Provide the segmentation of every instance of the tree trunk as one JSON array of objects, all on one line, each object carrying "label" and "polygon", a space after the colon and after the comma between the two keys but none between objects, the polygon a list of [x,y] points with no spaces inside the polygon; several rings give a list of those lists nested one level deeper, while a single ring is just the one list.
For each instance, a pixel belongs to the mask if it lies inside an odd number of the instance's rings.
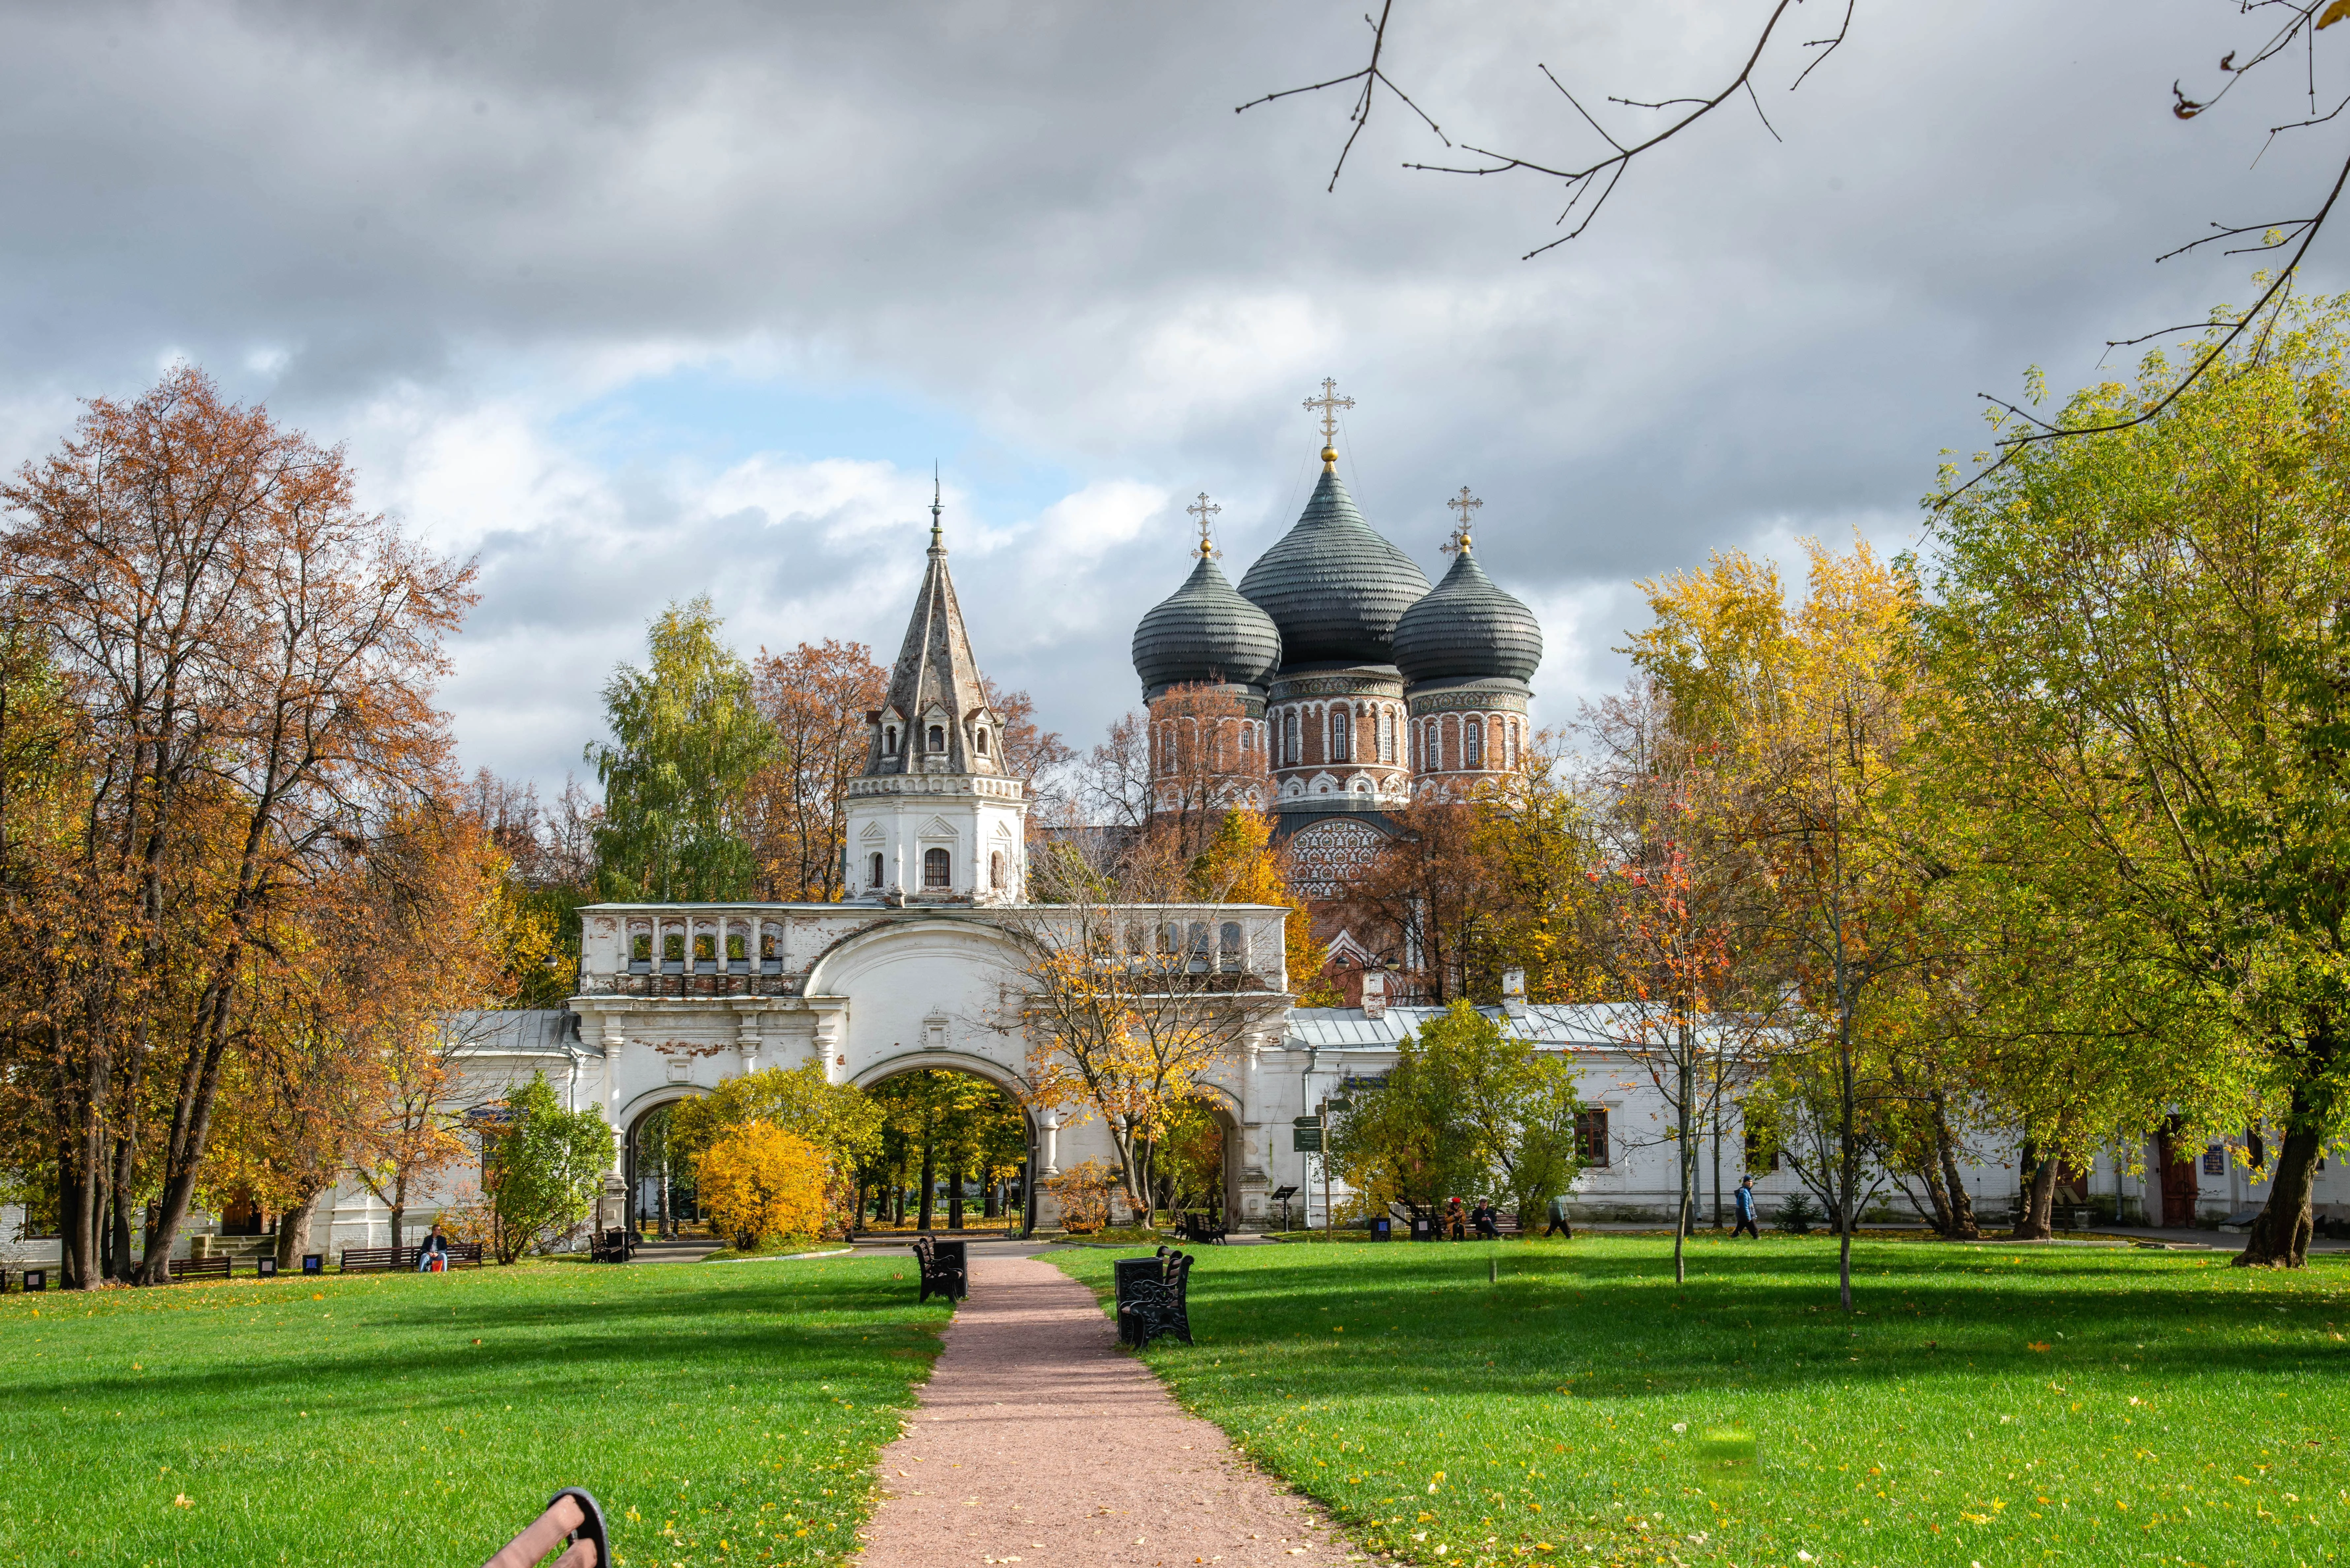
[{"label": "tree trunk", "polygon": [[279,1217],[276,1261],[281,1272],[292,1272],[298,1269],[302,1256],[309,1251],[315,1215],[321,1201],[331,1187],[329,1183],[297,1198]]},{"label": "tree trunk", "polygon": [[130,1137],[117,1137],[114,1151],[113,1199],[111,1213],[113,1267],[109,1276],[119,1282],[130,1283],[135,1281],[138,1261],[132,1257],[132,1216],[136,1200],[134,1187],[136,1147]]},{"label": "tree trunk", "polygon": [[405,1212],[404,1182],[396,1189],[394,1200],[390,1208],[390,1245],[396,1254],[401,1244]]},{"label": "tree trunk", "polygon": [[1931,1100],[1931,1119],[1950,1213],[1950,1228],[1947,1234],[1953,1240],[1976,1241],[1982,1236],[1961,1177],[1957,1158],[1956,1141],[1949,1127],[1943,1098],[1938,1091]]},{"label": "tree trunk", "polygon": [[1928,1204],[1931,1210],[1931,1223],[1936,1233],[1947,1239],[1951,1235],[1952,1219],[1938,1162],[1929,1158],[1923,1168],[1917,1173],[1922,1183]]},{"label": "tree trunk", "polygon": [[1002,1201],[1003,1184],[1001,1179],[986,1182],[983,1191],[983,1219],[992,1219],[1001,1218],[1003,1210]]},{"label": "tree trunk", "polygon": [[923,1147],[919,1197],[917,1231],[927,1232],[934,1229],[932,1224],[935,1193],[935,1144],[926,1141]]},{"label": "tree trunk", "polygon": [[2251,1227],[2243,1249],[2233,1261],[2235,1266],[2303,1267],[2314,1227],[2311,1204],[2315,1168],[2324,1147],[2321,1133],[2301,1123],[2304,1093],[2297,1087],[2286,1133],[2276,1150],[2271,1190],[2262,1212]]},{"label": "tree trunk", "polygon": [[1690,1026],[1681,1024],[1677,1080],[1677,1128],[1676,1153],[1679,1190],[1675,1229],[1674,1270],[1677,1284],[1686,1281],[1685,1242],[1692,1220],[1694,1148],[1691,1144]]},{"label": "tree trunk", "polygon": [[962,1157],[958,1154],[951,1162],[949,1176],[951,1186],[948,1207],[948,1227],[951,1231],[961,1231],[963,1228],[965,1171]]},{"label": "tree trunk", "polygon": [[1854,1310],[1851,1282],[1851,1248],[1856,1215],[1860,1153],[1856,1126],[1857,1084],[1854,1060],[1853,1032],[1853,1002],[1840,955],[1836,970],[1839,996],[1839,1158],[1837,1189],[1837,1228],[1839,1238],[1839,1287],[1841,1308],[1849,1315]]},{"label": "tree trunk", "polygon": [[2028,1168],[2032,1174],[2021,1182],[2017,1215],[2011,1240],[2049,1240],[2053,1235],[2052,1217],[2054,1195],[2060,1162],[2054,1156],[2036,1159],[2036,1148],[2026,1143],[2019,1156],[2019,1174]]},{"label": "tree trunk", "polygon": [[1718,1231],[1723,1228],[1724,1212],[1721,1171],[1722,1116],[1721,1071],[1719,1057],[1720,1047],[1717,1044],[1717,1064],[1712,1092],[1712,1142],[1711,1154],[1713,1199],[1712,1229]]}]

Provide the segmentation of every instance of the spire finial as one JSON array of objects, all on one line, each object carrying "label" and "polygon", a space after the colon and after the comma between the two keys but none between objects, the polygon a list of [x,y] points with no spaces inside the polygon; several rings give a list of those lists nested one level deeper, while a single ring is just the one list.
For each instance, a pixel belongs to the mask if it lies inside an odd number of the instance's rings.
[{"label": "spire finial", "polygon": [[931,510],[932,516],[930,548],[932,553],[943,554],[941,519],[942,509],[938,465],[934,462],[934,496]]},{"label": "spire finial", "polygon": [[1221,506],[1211,502],[1207,493],[1199,493],[1197,502],[1186,508],[1186,512],[1199,519],[1200,538],[1198,553],[1201,559],[1211,558],[1215,554],[1210,533],[1211,519],[1221,512]]},{"label": "spire finial", "polygon": [[1319,409],[1324,438],[1322,458],[1326,471],[1335,470],[1337,454],[1334,446],[1337,410],[1354,408],[1354,400],[1337,395],[1334,379],[1326,378],[1322,385],[1322,396],[1305,400],[1304,407],[1310,411]]},{"label": "spire finial", "polygon": [[1464,485],[1456,496],[1449,500],[1445,504],[1459,513],[1460,523],[1443,547],[1445,554],[1468,553],[1471,549],[1471,512],[1482,506],[1482,503],[1472,495],[1469,488]]}]

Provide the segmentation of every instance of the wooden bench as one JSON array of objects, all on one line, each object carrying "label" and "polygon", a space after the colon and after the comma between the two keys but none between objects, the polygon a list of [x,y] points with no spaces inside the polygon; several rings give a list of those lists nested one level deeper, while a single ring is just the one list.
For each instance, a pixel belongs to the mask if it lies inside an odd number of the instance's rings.
[{"label": "wooden bench", "polygon": [[601,1262],[627,1262],[637,1248],[638,1239],[634,1231],[627,1227],[616,1227],[600,1232],[591,1243],[590,1261]]},{"label": "wooden bench", "polygon": [[230,1278],[233,1272],[233,1260],[225,1254],[212,1257],[168,1260],[167,1266],[170,1279],[174,1282],[192,1278]]},{"label": "wooden bench", "polygon": [[1193,1343],[1188,1321],[1188,1276],[1193,1262],[1191,1255],[1161,1246],[1151,1259],[1119,1259],[1114,1265],[1117,1315],[1120,1342],[1139,1349],[1146,1346],[1153,1337],[1172,1334],[1188,1345]]},{"label": "wooden bench", "polygon": [[1178,1239],[1199,1244],[1225,1244],[1228,1237],[1228,1227],[1214,1215],[1202,1211],[1187,1211],[1178,1217],[1176,1231]]},{"label": "wooden bench", "polygon": [[[347,1248],[342,1251],[340,1268],[343,1272],[415,1271],[421,1249],[417,1247],[397,1248]],[[447,1250],[450,1267],[483,1267],[484,1245],[474,1243],[450,1243]]]},{"label": "wooden bench", "polygon": [[940,1242],[926,1234],[917,1236],[911,1245],[920,1267],[920,1283],[918,1303],[936,1294],[951,1302],[965,1299],[969,1295],[966,1243],[957,1241]]}]

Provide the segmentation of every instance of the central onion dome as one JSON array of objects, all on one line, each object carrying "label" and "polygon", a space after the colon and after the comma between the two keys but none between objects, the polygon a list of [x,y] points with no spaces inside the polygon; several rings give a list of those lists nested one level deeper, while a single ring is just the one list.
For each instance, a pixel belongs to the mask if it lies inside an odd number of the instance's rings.
[{"label": "central onion dome", "polygon": [[1174,685],[1232,684],[1256,688],[1260,696],[1282,660],[1284,641],[1272,618],[1232,587],[1205,548],[1187,581],[1171,596],[1147,612],[1137,627],[1132,644],[1132,660],[1149,702]]},{"label": "central onion dome", "polygon": [[1440,584],[1401,615],[1393,636],[1394,660],[1409,681],[1499,678],[1529,682],[1541,662],[1544,642],[1540,624],[1527,607],[1494,584],[1479,565],[1463,536],[1453,566]]},{"label": "central onion dome", "polygon": [[1279,629],[1285,665],[1392,663],[1392,639],[1399,617],[1430,591],[1426,576],[1407,555],[1368,525],[1336,477],[1332,454],[1326,450],[1326,466],[1298,523],[1244,573],[1239,592],[1263,610]]}]

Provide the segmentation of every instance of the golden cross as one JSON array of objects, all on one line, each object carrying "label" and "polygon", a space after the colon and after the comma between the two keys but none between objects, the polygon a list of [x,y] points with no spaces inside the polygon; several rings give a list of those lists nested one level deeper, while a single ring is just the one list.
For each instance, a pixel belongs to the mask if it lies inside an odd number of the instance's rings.
[{"label": "golden cross", "polygon": [[1459,513],[1461,521],[1451,539],[1443,547],[1444,553],[1451,554],[1471,547],[1471,529],[1470,515],[1472,511],[1482,507],[1482,503],[1472,495],[1465,484],[1457,496],[1447,501],[1446,505]]},{"label": "golden cross", "polygon": [[1198,517],[1200,529],[1200,554],[1202,558],[1211,557],[1214,553],[1210,535],[1210,520],[1221,512],[1221,506],[1211,502],[1207,493],[1199,493],[1197,502],[1185,509],[1188,514]]},{"label": "golden cross", "polygon": [[1326,378],[1321,397],[1305,400],[1304,406],[1308,411],[1320,409],[1325,448],[1334,445],[1337,410],[1354,408],[1354,399],[1336,396],[1335,379]]}]

